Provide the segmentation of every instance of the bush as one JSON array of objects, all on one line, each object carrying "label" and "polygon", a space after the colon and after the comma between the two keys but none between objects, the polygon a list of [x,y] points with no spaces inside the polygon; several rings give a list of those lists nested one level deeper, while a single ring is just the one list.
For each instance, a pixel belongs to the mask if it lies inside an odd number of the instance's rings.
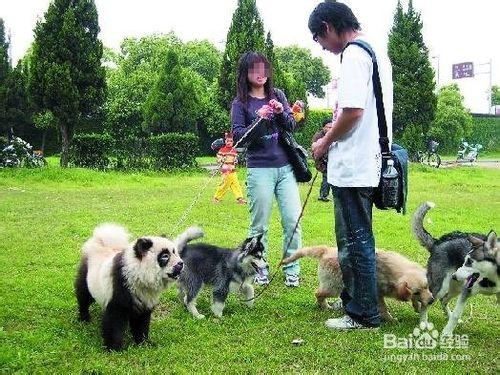
[{"label": "bush", "polygon": [[115,140],[114,154],[116,158],[115,168],[122,170],[137,170],[150,169],[152,165],[151,150],[151,143],[149,138],[144,138],[130,136]]},{"label": "bush", "polygon": [[312,139],[315,133],[319,131],[322,127],[323,121],[328,118],[332,119],[332,110],[325,109],[323,110],[309,110],[307,114],[304,123],[299,124],[299,128],[294,134],[296,141],[301,145],[309,150],[312,143]]},{"label": "bush", "polygon": [[113,139],[107,134],[76,134],[73,138],[70,150],[70,157],[69,161],[73,166],[99,169],[101,170],[110,167],[110,157],[113,145]]},{"label": "bush", "polygon": [[473,115],[473,119],[472,130],[471,134],[470,139],[466,139],[471,143],[478,143],[483,145],[485,151],[500,151],[500,145],[499,141],[500,137],[500,117],[496,117],[487,115]]},{"label": "bush", "polygon": [[198,154],[198,137],[191,133],[182,134],[176,133],[168,133],[162,135],[150,137],[150,143],[153,168],[161,170],[162,169],[167,169],[188,168],[196,166],[196,157]]},{"label": "bush", "polygon": [[9,142],[8,143],[8,138],[3,136],[0,136],[0,149],[2,149],[7,146]]}]

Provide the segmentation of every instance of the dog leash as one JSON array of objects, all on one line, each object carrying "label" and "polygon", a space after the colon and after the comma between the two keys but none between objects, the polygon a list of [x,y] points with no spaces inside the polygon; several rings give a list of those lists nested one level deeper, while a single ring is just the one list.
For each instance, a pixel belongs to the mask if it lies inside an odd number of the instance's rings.
[{"label": "dog leash", "polygon": [[[171,233],[170,237],[171,239],[178,229],[184,222],[187,218],[189,214],[197,203],[201,197],[201,196],[212,180],[218,173],[221,167],[225,163],[225,156],[218,165],[216,169],[212,171],[210,176],[206,182],[203,186],[199,191],[197,195],[190,205],[181,216]],[[263,117],[259,117],[252,125],[243,135],[236,143],[232,148],[236,148],[247,136],[263,119]]]},{"label": "dog leash", "polygon": [[[258,294],[253,297],[249,299],[239,301],[243,303],[249,302],[258,298],[264,293],[269,286],[280,270],[279,268],[282,264],[282,262],[285,258],[286,254],[291,243],[301,219],[303,216],[305,208],[311,194],[314,183],[319,173],[318,169],[310,183],[309,189],[301,209],[300,215],[299,216],[294,227],[292,234],[284,251],[281,259],[276,268],[276,269],[269,279],[269,283],[264,286],[259,292]],[[240,286],[241,291],[244,281],[243,280]]]}]

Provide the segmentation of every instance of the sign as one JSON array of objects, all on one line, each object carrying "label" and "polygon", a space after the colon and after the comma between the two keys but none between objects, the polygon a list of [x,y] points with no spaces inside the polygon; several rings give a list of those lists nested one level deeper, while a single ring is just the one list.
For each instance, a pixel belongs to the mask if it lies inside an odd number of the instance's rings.
[{"label": "sign", "polygon": [[453,64],[452,67],[452,78],[455,79],[474,77],[474,72],[473,63],[471,62],[464,62],[466,63]]}]

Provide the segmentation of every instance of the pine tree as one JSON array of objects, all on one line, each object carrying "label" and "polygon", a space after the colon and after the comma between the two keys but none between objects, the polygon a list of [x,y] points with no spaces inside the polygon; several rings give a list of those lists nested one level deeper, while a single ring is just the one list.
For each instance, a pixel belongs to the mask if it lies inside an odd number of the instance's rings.
[{"label": "pine tree", "polygon": [[8,53],[9,47],[9,41],[6,37],[5,32],[4,20],[0,18],[0,134],[6,135],[8,128],[11,126],[8,122],[7,117],[6,99],[7,101],[7,90],[8,78],[11,72],[11,65]]},{"label": "pine tree", "polygon": [[229,109],[236,92],[237,70],[239,57],[244,53],[250,51],[257,51],[265,54],[264,27],[256,6],[256,0],[238,0],[238,5],[233,15],[232,20],[227,36],[225,50],[223,56],[219,78],[219,100],[222,108]]},{"label": "pine tree", "polygon": [[155,87],[151,91],[144,106],[144,112],[145,124],[148,129],[154,133],[179,132],[194,132],[196,121],[198,117],[200,108],[200,101],[196,92],[193,80],[193,72],[187,69],[183,69],[179,61],[179,57],[176,51],[172,48],[166,53],[165,62]]},{"label": "pine tree", "polygon": [[422,22],[419,14],[413,7],[412,0],[409,0],[407,13],[404,11],[399,0],[396,8],[393,26],[389,35],[388,52],[393,68],[394,96],[393,128],[396,137],[400,138],[411,153],[422,147],[423,141],[428,132],[435,115],[437,99],[434,92],[435,88],[434,73],[429,60],[429,53],[422,36]]},{"label": "pine tree", "polygon": [[39,109],[41,113],[50,113],[60,130],[62,143],[61,166],[67,167],[70,142],[74,130],[94,117],[102,105],[105,95],[105,70],[101,63],[103,51],[102,43],[98,38],[99,28],[97,11],[93,0],[54,0],[49,6],[42,21],[37,22],[34,32],[35,38],[31,62],[30,89],[30,96]]}]

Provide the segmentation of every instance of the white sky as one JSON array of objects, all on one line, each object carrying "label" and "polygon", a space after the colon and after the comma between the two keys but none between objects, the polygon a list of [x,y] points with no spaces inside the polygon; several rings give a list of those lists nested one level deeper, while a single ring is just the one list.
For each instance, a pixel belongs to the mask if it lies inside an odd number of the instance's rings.
[{"label": "white sky", "polygon": [[[439,85],[451,83],[451,64],[472,61],[476,72],[487,72],[489,65],[478,66],[493,60],[492,84],[500,84],[500,44],[498,26],[500,14],[500,0],[477,0],[473,1],[453,0],[413,0],[414,8],[422,14],[424,40],[430,51],[430,56],[438,56],[431,61],[436,69],[439,61]],[[222,48],[238,0],[95,0],[98,11],[101,30],[100,36],[105,45],[117,49],[122,39],[128,36],[138,37],[153,33],[165,33],[172,30],[184,41],[195,39],[207,39]],[[332,71],[332,75],[336,76],[338,58],[323,50],[312,41],[307,25],[309,14],[320,0],[257,0],[257,4],[266,32],[270,29],[275,45],[280,46],[295,44],[309,48],[315,56],[321,56]],[[38,17],[42,17],[51,0],[0,0],[0,15],[11,34],[11,55],[14,63],[22,56],[33,40],[33,29]],[[397,0],[345,0],[355,13],[363,28],[371,37],[386,41],[392,23]],[[456,80],[465,96],[466,104],[473,112],[488,112],[487,93],[489,85],[489,74],[479,74],[472,78]],[[325,106],[325,101],[314,101],[313,106]],[[406,8],[407,0],[402,0],[402,4]]]}]

